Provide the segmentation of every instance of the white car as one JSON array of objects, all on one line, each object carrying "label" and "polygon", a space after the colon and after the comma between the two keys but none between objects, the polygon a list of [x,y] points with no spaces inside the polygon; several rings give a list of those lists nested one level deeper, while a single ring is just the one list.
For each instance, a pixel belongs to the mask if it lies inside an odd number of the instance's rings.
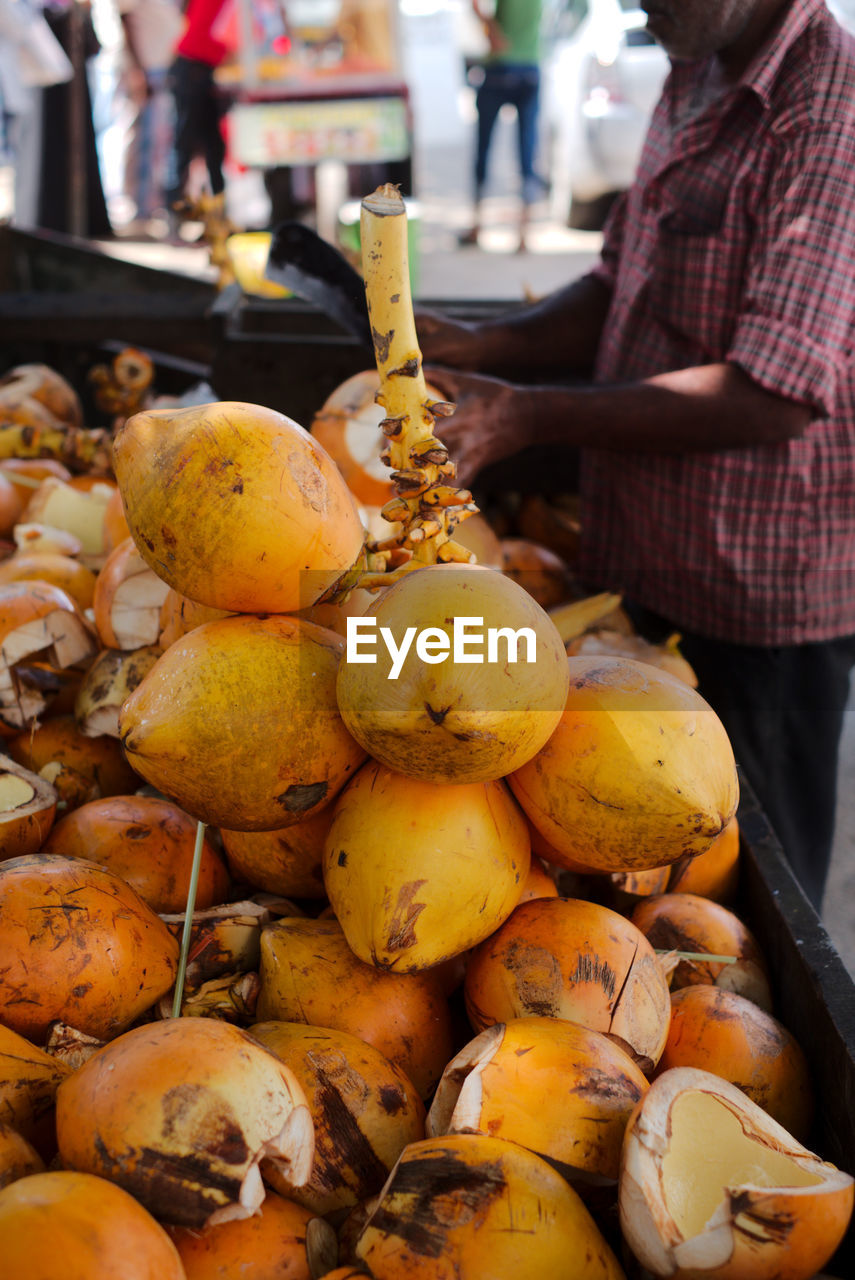
[{"label": "white car", "polygon": [[543,71],[542,123],[545,167],[551,176],[553,211],[575,228],[598,230],[615,195],[631,185],[650,117],[670,65],[666,54],[646,30],[646,15],[635,0],[559,0],[551,25]]},{"label": "white car", "polygon": [[[652,111],[669,68],[668,57],[646,29],[646,15],[635,0],[555,0],[548,20],[547,53],[543,69],[542,110],[543,168],[551,175],[553,212],[572,227],[585,230],[600,229],[613,198],[631,185]],[[855,0],[827,0],[829,9],[844,27],[855,34]]]}]

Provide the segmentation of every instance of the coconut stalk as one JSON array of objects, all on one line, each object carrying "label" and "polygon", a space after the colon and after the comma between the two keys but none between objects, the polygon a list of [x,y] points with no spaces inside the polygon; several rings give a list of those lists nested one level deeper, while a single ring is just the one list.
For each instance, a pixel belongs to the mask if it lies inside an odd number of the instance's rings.
[{"label": "coconut stalk", "polygon": [[184,987],[192,932],[193,919],[200,871],[206,824],[197,820],[196,838],[186,905],[184,925],[180,944],[179,961],[173,998],[172,1017],[181,1017]]},{"label": "coconut stalk", "polygon": [[455,487],[456,466],[434,431],[436,420],[453,414],[454,404],[430,399],[426,386],[416,331],[410,287],[406,208],[397,187],[386,183],[361,202],[362,265],[375,357],[381,383],[376,399],[386,412],[380,427],[389,442],[381,457],[392,469],[394,496],[380,511],[384,518],[403,527],[397,535],[369,545],[373,565],[392,571],[364,577],[359,585],[370,588],[387,585],[394,576],[413,568],[445,562],[471,563],[476,557],[451,537],[456,525],[478,510],[469,491]]}]

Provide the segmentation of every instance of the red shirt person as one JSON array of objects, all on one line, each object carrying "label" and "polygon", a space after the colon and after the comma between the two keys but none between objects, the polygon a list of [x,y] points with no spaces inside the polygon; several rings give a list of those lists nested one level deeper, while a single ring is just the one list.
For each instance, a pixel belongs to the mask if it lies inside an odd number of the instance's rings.
[{"label": "red shirt person", "polygon": [[192,161],[198,154],[205,158],[211,191],[214,196],[223,195],[225,187],[223,168],[226,147],[220,127],[225,105],[215,86],[214,71],[224,59],[228,48],[215,34],[228,0],[189,0],[185,16],[185,29],[176,46],[176,57],[171,69],[171,82],[175,103],[175,133],[167,189],[168,204],[170,209],[183,198]]},{"label": "red shirt person", "polygon": [[[642,628],[679,630],[703,692],[724,720],[743,770],[757,792],[810,899],[820,907],[833,834],[837,749],[855,653],[855,148],[855,47],[819,0],[648,0],[649,28],[672,57],[672,71],[656,109],[634,186],[613,212],[597,269],[538,304],[494,321],[463,327],[427,317],[419,327],[426,358],[502,376],[502,381],[431,372],[431,378],[460,407],[443,432],[468,479],[485,463],[533,443],[564,442],[582,447],[582,574],[591,587],[623,590]],[[514,369],[544,380],[524,389],[505,380]],[[584,387],[547,385],[560,374],[588,375]]]}]

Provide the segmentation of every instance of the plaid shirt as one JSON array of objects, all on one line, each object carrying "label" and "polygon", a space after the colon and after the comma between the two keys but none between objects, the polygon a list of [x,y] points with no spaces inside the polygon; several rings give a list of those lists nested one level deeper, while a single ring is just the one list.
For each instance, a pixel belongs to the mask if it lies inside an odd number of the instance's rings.
[{"label": "plaid shirt", "polygon": [[623,383],[675,369],[723,361],[737,365],[764,389],[812,409],[814,418],[803,437],[778,445],[673,455],[587,451],[583,454],[583,577],[594,586],[615,588],[684,628],[733,643],[785,646],[855,633],[855,45],[830,16],[821,0],[794,0],[776,36],[732,90],[695,115],[692,99],[707,64],[675,63],[653,117],[636,181],[607,226],[598,274],[613,291],[595,374],[598,383]]}]

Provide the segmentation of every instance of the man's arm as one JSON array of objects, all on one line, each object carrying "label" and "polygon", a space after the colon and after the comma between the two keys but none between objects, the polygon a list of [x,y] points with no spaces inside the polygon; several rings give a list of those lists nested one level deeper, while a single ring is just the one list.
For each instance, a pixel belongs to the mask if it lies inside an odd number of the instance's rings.
[{"label": "man's arm", "polygon": [[596,275],[586,275],[540,300],[497,317],[475,323],[455,322],[435,313],[420,310],[416,317],[419,341],[425,361],[458,369],[514,377],[566,374],[579,377],[590,376],[611,299],[611,289]]},{"label": "man's arm", "polygon": [[456,413],[441,424],[441,436],[458,465],[459,479],[470,482],[484,466],[508,457],[529,445],[562,443],[569,446],[602,448],[617,451],[681,453],[781,444],[804,433],[814,415],[807,406],[766,391],[733,364],[719,363],[669,372],[623,386],[525,387],[494,379],[450,374],[445,370],[428,370],[428,380],[458,405]]}]

